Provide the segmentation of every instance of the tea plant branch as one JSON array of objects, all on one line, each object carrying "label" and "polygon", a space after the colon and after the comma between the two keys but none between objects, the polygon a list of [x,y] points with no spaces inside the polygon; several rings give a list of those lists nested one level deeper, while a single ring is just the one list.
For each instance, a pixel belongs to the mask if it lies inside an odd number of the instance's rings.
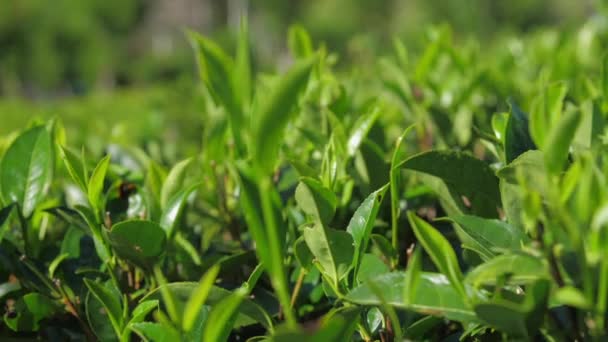
[{"label": "tea plant branch", "polygon": [[302,268],[301,268],[296,282],[294,288],[292,292],[291,301],[291,308],[294,308],[302,286],[306,273],[306,271]]}]

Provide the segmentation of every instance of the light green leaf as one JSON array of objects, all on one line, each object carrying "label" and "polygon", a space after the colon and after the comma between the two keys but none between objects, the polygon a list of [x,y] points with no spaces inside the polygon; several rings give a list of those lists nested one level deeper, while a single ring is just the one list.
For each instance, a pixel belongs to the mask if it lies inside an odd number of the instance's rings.
[{"label": "light green leaf", "polygon": [[561,172],[568,157],[569,149],[571,143],[574,137],[579,124],[581,120],[580,110],[571,108],[572,109],[566,111],[566,112],[556,124],[552,126],[546,139],[546,147],[544,150],[545,164],[549,172],[553,174],[557,174]]},{"label": "light green leaf", "polygon": [[97,217],[100,217],[101,203],[101,193],[102,195],[104,181],[106,174],[110,161],[110,156],[108,155],[101,160],[93,171],[89,180],[88,185],[88,191],[87,193],[89,201]]},{"label": "light green leaf", "polygon": [[237,318],[239,308],[247,293],[246,288],[239,288],[230,295],[225,298],[213,307],[205,323],[203,338],[204,341],[215,341],[219,342],[227,340]]},{"label": "light green leaf", "polygon": [[131,329],[140,336],[143,340],[148,342],[165,341],[179,341],[181,340],[179,332],[170,326],[159,323],[143,322],[135,323],[130,326]]},{"label": "light green leaf", "polygon": [[358,270],[361,257],[366,251],[379,209],[385,194],[388,188],[388,184],[369,195],[357,209],[353,215],[347,227],[347,232],[351,234],[353,238],[355,251],[352,265],[355,271],[355,277],[357,277]]},{"label": "light green leaf", "polygon": [[462,282],[463,276],[461,271],[454,251],[446,238],[433,227],[429,224],[411,212],[408,212],[408,219],[417,238],[431,258],[438,269],[447,276],[452,285],[463,298],[468,298]]},{"label": "light green leaf", "polygon": [[176,232],[180,217],[183,211],[188,198],[193,191],[200,185],[196,184],[191,186],[176,193],[167,203],[162,213],[160,220],[160,226],[165,230],[168,239],[172,239]]},{"label": "light green leaf", "polygon": [[194,290],[184,309],[184,313],[183,317],[182,326],[185,331],[190,331],[193,327],[198,317],[199,317],[200,309],[204,304],[220,270],[219,265],[216,264],[209,269],[203,276],[199,282],[199,286]]},{"label": "light green leaf", "polygon": [[402,272],[391,272],[372,278],[352,290],[345,296],[345,300],[356,304],[370,306],[380,306],[382,301],[368,284],[373,282],[375,288],[382,289],[383,298],[387,304],[398,308],[409,309],[420,313],[444,317],[448,319],[463,322],[477,322],[474,311],[468,307],[463,298],[454,288],[443,274],[422,272],[418,281],[417,289],[406,304],[404,300],[404,289],[406,282],[406,274]]},{"label": "light green leaf", "polygon": [[88,175],[86,173],[84,162],[81,154],[80,156],[67,147],[61,147],[62,155],[63,160],[67,170],[71,177],[74,182],[80,187],[82,191],[87,192]]},{"label": "light green leaf", "polygon": [[324,187],[322,183],[315,179],[306,177],[302,177],[296,189],[295,198],[298,205],[304,212],[312,216],[325,226],[327,226],[335,214],[337,203],[337,199],[334,193],[328,188]]},{"label": "light green leaf", "polygon": [[313,53],[312,41],[309,34],[303,26],[296,24],[289,27],[288,34],[288,43],[289,49],[292,55],[297,59],[301,59],[310,57]]},{"label": "light green leaf", "polygon": [[164,182],[161,190],[160,197],[160,203],[162,209],[166,209],[167,205],[168,205],[170,200],[175,194],[179,192],[184,183],[186,173],[193,160],[192,158],[188,158],[179,162],[172,168]]},{"label": "light green leaf", "polygon": [[311,228],[305,228],[303,235],[306,242],[311,252],[318,262],[321,271],[329,277],[334,283],[334,287],[343,278],[347,275],[352,266],[352,262],[354,253],[354,249],[352,236],[346,232],[324,227],[318,224],[314,224]]},{"label": "light green leaf", "polygon": [[275,166],[279,149],[282,143],[285,129],[288,123],[299,96],[306,88],[310,74],[317,61],[317,57],[313,57],[296,64],[275,84],[269,94],[265,94],[264,99],[261,103],[255,115],[252,119],[252,158],[257,164],[264,174],[270,174]]},{"label": "light green leaf", "polygon": [[541,259],[525,254],[508,254],[497,256],[483,263],[472,270],[466,276],[465,281],[475,287],[483,285],[495,285],[501,276],[508,276],[508,283],[518,285],[527,284],[542,278],[549,278],[548,268]]},{"label": "light green leaf", "polygon": [[353,126],[352,130],[350,133],[347,144],[347,151],[349,156],[353,157],[358,150],[363,141],[367,136],[381,112],[381,108],[376,105],[371,107],[370,111],[367,114],[360,116]]}]

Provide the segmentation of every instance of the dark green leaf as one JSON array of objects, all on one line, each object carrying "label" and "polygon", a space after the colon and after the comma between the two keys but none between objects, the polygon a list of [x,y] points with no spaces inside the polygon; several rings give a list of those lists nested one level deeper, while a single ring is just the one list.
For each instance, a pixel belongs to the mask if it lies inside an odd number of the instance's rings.
[{"label": "dark green leaf", "polygon": [[157,224],[151,221],[137,220],[132,220],[119,223],[113,226],[109,234],[110,243],[119,256],[141,267],[148,268],[158,261],[160,257],[165,251],[166,239],[166,235],[163,229]]},{"label": "dark green leaf", "polygon": [[464,244],[471,244],[474,249],[483,253],[482,257],[486,258],[490,258],[500,253],[500,250],[508,250],[513,251],[521,249],[522,244],[526,244],[529,240],[525,233],[505,222],[494,219],[486,219],[474,216],[465,215],[450,217],[450,220],[455,222],[465,235],[469,237]]},{"label": "dark green leaf", "polygon": [[13,308],[14,314],[5,313],[4,318],[4,323],[11,329],[15,331],[38,331],[40,327],[40,321],[46,318],[52,317],[55,313],[59,311],[60,306],[49,298],[39,293],[30,293],[17,300]]},{"label": "dark green leaf", "polygon": [[123,326],[122,307],[121,301],[109,290],[103,285],[89,279],[84,279],[85,284],[92,294],[103,306],[106,311],[117,336],[121,336]]},{"label": "dark green leaf", "polygon": [[511,109],[511,114],[509,117],[505,131],[505,135],[504,144],[506,163],[509,163],[526,151],[536,149],[536,147],[530,136],[528,128],[528,116],[512,101],[509,102]]},{"label": "dark green leaf", "polygon": [[[439,178],[447,185],[449,189],[456,193],[451,196],[465,196],[470,203],[472,211],[479,216],[488,217],[497,217],[497,208],[501,205],[498,179],[488,164],[467,154],[455,151],[429,151],[413,156],[399,164],[398,167],[403,167],[412,170],[429,174]],[[463,202],[464,200],[460,198],[453,198],[457,202]]]},{"label": "dark green leaf", "polygon": [[0,168],[0,189],[5,203],[17,203],[23,217],[29,217],[42,199],[50,185],[53,174],[54,155],[50,135],[44,126],[38,126],[28,130],[20,135],[11,145],[5,153]]}]

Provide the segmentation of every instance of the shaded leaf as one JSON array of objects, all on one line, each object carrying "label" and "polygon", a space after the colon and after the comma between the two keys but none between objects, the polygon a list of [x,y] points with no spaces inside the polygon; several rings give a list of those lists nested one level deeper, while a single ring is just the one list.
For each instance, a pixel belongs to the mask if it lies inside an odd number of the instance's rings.
[{"label": "shaded leaf", "polygon": [[157,224],[151,221],[139,220],[126,221],[121,222],[113,226],[109,234],[109,239],[111,245],[119,256],[141,267],[146,268],[151,266],[158,261],[160,257],[165,251],[166,239],[166,235],[163,229]]},{"label": "shaded leaf", "polygon": [[511,111],[505,130],[504,146],[506,163],[509,163],[526,151],[536,149],[536,147],[530,136],[528,128],[528,116],[512,101],[510,101]]},{"label": "shaded leaf", "polygon": [[[430,151],[415,155],[407,159],[397,166],[429,174],[439,178],[447,185],[449,189],[454,191],[457,196],[465,196],[471,204],[471,208],[475,214],[485,217],[497,217],[497,209],[501,204],[498,179],[488,164],[465,153],[454,151]],[[462,202],[462,198],[454,198],[455,201]]]}]

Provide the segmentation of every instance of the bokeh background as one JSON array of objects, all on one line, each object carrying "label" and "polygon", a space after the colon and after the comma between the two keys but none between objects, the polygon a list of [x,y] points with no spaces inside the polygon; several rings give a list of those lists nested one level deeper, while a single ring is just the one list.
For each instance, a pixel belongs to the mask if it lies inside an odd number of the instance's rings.
[{"label": "bokeh background", "polygon": [[299,23],[310,32],[316,44],[322,44],[339,57],[338,68],[349,70],[352,64],[362,70],[390,49],[393,37],[400,38],[414,55],[425,46],[427,28],[444,23],[452,27],[454,41],[464,41],[472,37],[479,39],[482,48],[496,43],[502,34],[525,34],[548,27],[564,30],[575,28],[606,13],[606,1],[597,0],[292,0],[0,0],[0,134],[6,134],[25,125],[34,118],[60,117],[68,128],[76,126],[81,134],[104,135],[116,140],[169,136],[196,137],[202,108],[197,89],[197,75],[192,51],[183,29],[192,29],[211,37],[228,49],[232,46],[241,15],[248,17],[252,40],[252,52],[257,70],[270,70],[290,63],[285,40],[290,23]]}]

